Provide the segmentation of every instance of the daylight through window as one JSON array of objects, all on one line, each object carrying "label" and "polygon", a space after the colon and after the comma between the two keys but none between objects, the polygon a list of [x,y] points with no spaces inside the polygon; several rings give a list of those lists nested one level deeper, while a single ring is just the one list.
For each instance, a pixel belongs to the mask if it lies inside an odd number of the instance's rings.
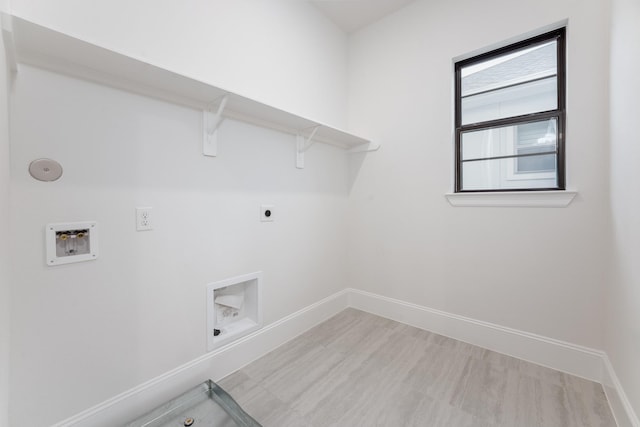
[{"label": "daylight through window", "polygon": [[565,28],[455,63],[456,141],[456,191],[561,190],[565,188],[564,145],[565,99]]}]

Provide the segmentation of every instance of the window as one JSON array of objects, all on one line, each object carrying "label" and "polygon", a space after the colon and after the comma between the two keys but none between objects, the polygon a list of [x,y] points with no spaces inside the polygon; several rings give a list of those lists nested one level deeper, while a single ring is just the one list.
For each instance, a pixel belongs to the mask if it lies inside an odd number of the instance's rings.
[{"label": "window", "polygon": [[558,30],[455,63],[455,82],[456,192],[534,190],[565,190],[564,126],[565,122],[565,28]]}]

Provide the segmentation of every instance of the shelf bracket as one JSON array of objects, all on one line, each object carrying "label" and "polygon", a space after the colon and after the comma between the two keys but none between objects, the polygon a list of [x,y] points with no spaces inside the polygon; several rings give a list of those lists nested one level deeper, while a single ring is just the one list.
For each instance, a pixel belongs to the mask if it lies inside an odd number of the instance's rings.
[{"label": "shelf bracket", "polygon": [[369,142],[369,143],[358,146],[352,148],[347,152],[352,153],[373,152],[378,150],[380,149],[380,145],[379,143]]},{"label": "shelf bracket", "polygon": [[16,55],[16,49],[13,34],[13,25],[11,16],[7,14],[3,13],[0,16],[0,26],[2,29],[2,37],[5,48],[5,53],[7,60],[8,67],[14,74],[18,72],[18,65]]},{"label": "shelf bracket", "polygon": [[214,102],[207,109],[203,110],[203,155],[215,157],[217,154],[217,144],[218,130],[223,120],[224,120],[223,113],[227,103],[229,95],[228,94],[223,96],[218,107],[216,112],[214,112]]},{"label": "shelf bracket", "polygon": [[317,125],[313,127],[311,132],[309,136],[305,138],[300,132],[296,136],[296,168],[300,169],[304,169],[304,154],[315,142],[313,138],[321,125]]}]

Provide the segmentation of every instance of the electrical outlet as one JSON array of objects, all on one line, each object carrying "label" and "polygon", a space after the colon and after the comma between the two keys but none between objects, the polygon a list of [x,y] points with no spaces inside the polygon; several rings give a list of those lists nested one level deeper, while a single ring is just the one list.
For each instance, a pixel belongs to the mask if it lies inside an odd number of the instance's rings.
[{"label": "electrical outlet", "polygon": [[152,216],[152,207],[137,207],[136,210],[136,231],[153,230]]},{"label": "electrical outlet", "polygon": [[261,205],[260,217],[262,222],[270,222],[274,221],[274,206],[272,205]]}]

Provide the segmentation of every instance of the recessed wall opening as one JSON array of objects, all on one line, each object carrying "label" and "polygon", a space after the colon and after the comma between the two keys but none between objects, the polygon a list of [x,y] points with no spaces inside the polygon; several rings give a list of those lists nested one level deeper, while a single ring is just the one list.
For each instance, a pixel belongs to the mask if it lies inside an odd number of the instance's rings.
[{"label": "recessed wall opening", "polygon": [[258,329],[262,326],[261,306],[261,272],[256,272],[211,283],[207,285],[207,347],[209,351],[233,341]]}]

